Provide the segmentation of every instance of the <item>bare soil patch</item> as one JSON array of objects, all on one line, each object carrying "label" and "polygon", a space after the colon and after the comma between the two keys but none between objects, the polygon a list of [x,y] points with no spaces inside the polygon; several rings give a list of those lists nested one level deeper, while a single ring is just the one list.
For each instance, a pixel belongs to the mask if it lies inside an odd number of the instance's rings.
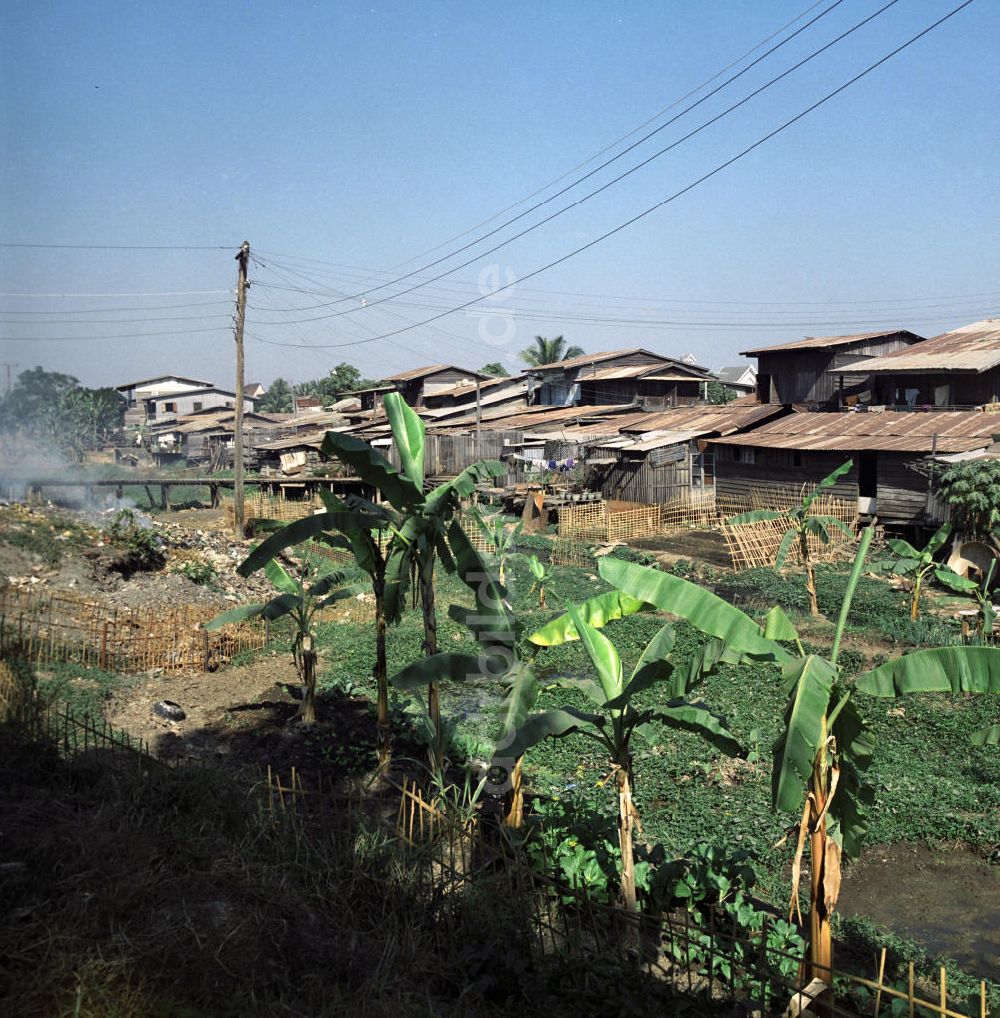
[{"label": "bare soil patch", "polygon": [[[166,761],[209,761],[226,767],[267,769],[286,775],[292,768],[327,780],[365,772],[375,764],[376,730],[371,702],[364,698],[348,697],[335,690],[318,697],[319,721],[306,727],[294,719],[299,706],[298,678],[290,655],[275,652],[248,665],[232,667],[213,673],[153,675],[122,694],[106,708],[106,716],[113,726],[145,741],[154,755]],[[161,700],[173,701],[185,711],[185,719],[172,722],[154,714],[152,707]]]}]

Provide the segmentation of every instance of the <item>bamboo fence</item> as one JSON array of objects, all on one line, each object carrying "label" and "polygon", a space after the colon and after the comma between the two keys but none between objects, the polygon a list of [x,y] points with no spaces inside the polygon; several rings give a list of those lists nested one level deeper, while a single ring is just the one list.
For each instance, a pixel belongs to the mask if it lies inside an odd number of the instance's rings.
[{"label": "bamboo fence", "polygon": [[621,542],[658,533],[661,529],[660,506],[612,500],[605,500],[563,507],[559,509],[558,533],[560,537],[595,540],[601,542]]},{"label": "bamboo fence", "polygon": [[[290,522],[303,518],[324,509],[323,501],[315,494],[300,500],[287,499],[283,495],[275,495],[262,489],[245,493],[244,506],[244,518],[247,523],[260,519]],[[232,499],[227,499],[222,502],[228,528],[235,526],[235,518]]]},{"label": "bamboo fence", "polygon": [[[782,519],[742,523],[734,525],[723,520],[722,529],[734,568],[738,570],[774,566],[781,541],[788,529],[787,521]],[[828,527],[829,541],[825,543],[810,533],[807,538],[810,557],[815,561],[830,561],[853,554],[858,524],[857,502],[824,495],[816,498],[811,507],[811,515],[833,517],[845,525],[851,533],[850,537],[836,526]],[[773,502],[769,505],[757,505],[754,509],[774,509],[780,511],[788,505],[779,506]],[[791,551],[797,560],[802,556],[797,541]]]},{"label": "bamboo fence", "polygon": [[43,595],[13,587],[0,588],[0,657],[19,656],[36,665],[56,661],[75,661],[107,670],[134,672],[155,670],[212,670],[242,650],[263,648],[268,640],[268,628],[265,622],[241,622],[210,633],[201,627],[229,605],[225,603],[142,608],[129,608],[105,604],[100,600],[77,597],[62,592]]},{"label": "bamboo fence", "polygon": [[[726,1004],[745,1013],[777,1014],[791,1001],[784,1014],[797,1014],[806,1007],[838,1018],[901,1013],[957,1018],[989,1018],[988,983],[980,981],[977,997],[961,1011],[949,1000],[947,970],[942,966],[936,978],[918,978],[913,962],[906,963],[904,980],[887,978],[887,951],[883,948],[871,976],[829,968],[824,983],[837,987],[835,997],[822,982],[806,981],[804,958],[769,946],[767,916],[760,931],[741,930],[732,917],[717,909],[707,910],[707,921],[695,922],[687,909],[655,914],[624,910],[554,879],[547,865],[539,873],[499,830],[482,825],[475,810],[452,811],[412,781],[387,784],[386,794],[399,793],[392,831],[414,870],[416,893],[449,924],[449,902],[462,887],[478,885],[520,922],[527,946],[534,955],[636,965],[643,976],[656,978],[678,993],[716,1008]],[[103,749],[99,763],[110,767],[123,760],[141,772],[167,767],[152,757],[147,746],[101,721],[73,716],[68,709],[44,710],[28,682],[0,660],[0,722],[16,725],[28,739],[43,740],[68,759]],[[291,828],[296,838],[311,837],[311,822],[327,838],[331,819],[353,831],[366,829],[370,819],[363,793],[342,793],[328,777],[309,787],[294,768],[288,781],[268,769],[261,804],[275,824]]]},{"label": "bamboo fence", "polygon": [[[425,865],[416,884],[441,906],[461,887],[491,881],[500,901],[519,905],[534,953],[625,962],[638,945],[643,973],[665,981],[674,991],[701,998],[711,1005],[741,1005],[744,1013],[797,1015],[804,1009],[841,1018],[900,1014],[940,1016],[944,1018],[989,1018],[988,982],[980,980],[974,1000],[963,1000],[964,1011],[949,997],[946,967],[918,977],[914,962],[900,962],[896,979],[887,970],[888,949],[882,949],[870,975],[830,968],[823,982],[808,980],[806,959],[768,944],[769,926],[775,921],[766,915],[761,930],[740,929],[732,916],[719,909],[706,909],[706,918],[698,923],[686,908],[659,914],[628,911],[555,880],[547,866],[542,873],[526,864],[525,856],[498,832],[490,837],[473,811],[452,812],[413,781],[391,786],[399,793],[394,835],[406,849],[421,852]],[[305,790],[300,777],[293,773],[290,785],[268,773],[268,787],[283,812],[316,811],[321,792]],[[729,970],[728,979],[717,974]]]}]

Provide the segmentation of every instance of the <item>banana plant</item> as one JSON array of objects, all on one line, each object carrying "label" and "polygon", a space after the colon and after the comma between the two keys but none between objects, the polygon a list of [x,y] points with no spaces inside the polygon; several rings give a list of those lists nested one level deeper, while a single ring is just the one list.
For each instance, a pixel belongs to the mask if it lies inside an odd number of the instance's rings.
[{"label": "banana plant", "polygon": [[[529,717],[516,731],[510,752],[518,757],[545,738],[561,738],[576,734],[599,744],[607,754],[618,792],[618,830],[622,864],[620,890],[622,905],[632,911],[636,906],[633,834],[639,819],[633,796],[632,740],[635,736],[652,741],[658,737],[654,723],[695,733],[729,756],[741,754],[742,749],[723,721],[704,704],[686,698],[703,674],[697,669],[675,668],[670,659],[674,641],[673,627],[666,623],[647,645],[631,673],[626,678],[620,655],[610,639],[586,621],[576,605],[569,605],[567,615],[596,672],[597,681],[589,677],[562,679],[556,685],[573,689],[587,698],[594,709],[585,711],[568,704]],[[657,706],[639,709],[632,703],[636,695],[656,686],[662,686],[668,698]]]},{"label": "banana plant", "polygon": [[381,767],[387,765],[391,751],[389,719],[386,645],[386,629],[389,619],[386,609],[386,545],[384,534],[392,532],[398,522],[395,512],[384,504],[377,505],[353,495],[343,500],[329,492],[320,491],[326,509],[278,529],[256,548],[238,568],[240,574],[246,576],[261,568],[287,549],[311,541],[351,553],[357,566],[367,574],[370,580],[375,603],[375,641],[376,657],[374,671],[377,693],[378,752]]},{"label": "banana plant", "polygon": [[540,561],[534,554],[529,557],[528,564],[534,580],[528,594],[538,592],[538,608],[543,609],[547,608],[545,593],[546,585],[551,582],[552,572],[550,567]]},{"label": "banana plant", "polygon": [[951,524],[945,523],[932,536],[923,549],[919,550],[903,539],[891,538],[887,540],[887,545],[894,554],[894,558],[871,564],[873,571],[901,575],[913,575],[913,584],[910,603],[910,619],[916,621],[920,614],[920,602],[924,581],[931,575],[944,586],[961,593],[969,593],[974,583],[960,576],[946,565],[935,561],[935,556],[946,542],[951,532]]},{"label": "banana plant", "polygon": [[[831,919],[839,896],[842,858],[857,856],[867,832],[867,814],[875,796],[863,778],[876,749],[874,736],[854,704],[855,690],[883,697],[918,691],[1000,692],[1000,649],[989,647],[945,647],[919,651],[888,662],[857,677],[852,690],[843,680],[837,662],[847,617],[874,531],[869,526],[862,534],[835,631],[830,657],[801,653],[799,659],[783,666],[784,688],[789,696],[783,731],[775,744],[771,799],[776,810],[799,815],[790,915],[798,910],[798,888],[805,845],[808,839],[811,863],[810,926],[810,975],[829,984],[832,965]],[[794,627],[784,616],[770,619],[773,637],[799,643]]]},{"label": "banana plant", "polygon": [[[401,616],[412,574],[417,576],[424,629],[424,653],[427,658],[437,654],[437,622],[434,586],[434,570],[438,556],[449,571],[454,570],[454,561],[446,540],[447,527],[463,500],[472,495],[479,482],[505,474],[501,462],[492,459],[471,465],[454,478],[426,492],[424,470],[425,425],[398,393],[389,393],[383,401],[400,464],[399,470],[367,443],[351,435],[328,431],[321,448],[324,454],[338,458],[360,478],[379,491],[399,516],[389,544],[386,569],[386,611],[389,619]],[[441,722],[439,691],[433,680],[427,687],[428,714],[435,733],[435,767],[440,772],[444,765],[444,739]]]},{"label": "banana plant", "polygon": [[493,550],[497,563],[499,583],[506,586],[506,567],[507,559],[514,549],[523,527],[523,522],[508,523],[501,513],[485,515],[474,509],[472,515],[477,527]]},{"label": "banana plant", "polygon": [[[506,590],[474,547],[458,522],[453,520],[448,531],[449,548],[454,556],[456,572],[473,593],[475,606],[471,610],[457,605],[451,606],[450,615],[470,630],[479,646],[479,653],[438,653],[413,662],[391,677],[394,688],[412,692],[442,681],[500,683],[505,687],[497,745],[501,748],[533,706],[538,692],[538,685],[530,655],[522,657],[518,650],[520,627],[508,603]],[[444,787],[443,758],[434,744],[435,732],[431,729],[431,768],[437,787]],[[520,772],[508,783],[513,786],[514,810],[520,811]],[[508,785],[506,772],[502,781],[492,783],[494,792]]]},{"label": "banana plant", "polygon": [[296,571],[291,573],[275,558],[268,558],[262,565],[265,575],[280,593],[268,602],[241,606],[221,613],[205,624],[205,629],[211,631],[228,624],[259,618],[272,620],[289,615],[295,621],[296,631],[291,650],[302,685],[302,702],[296,716],[304,725],[316,722],[315,685],[316,653],[314,643],[313,623],[316,613],[338,601],[357,595],[361,588],[353,571],[334,571],[313,580],[314,570],[305,554],[300,560]]},{"label": "banana plant", "polygon": [[849,460],[819,482],[811,492],[803,498],[800,504],[785,510],[755,510],[732,517],[726,521],[729,526],[766,521],[783,521],[787,526],[778,548],[775,561],[775,569],[781,569],[793,544],[798,543],[799,556],[804,568],[811,615],[820,616],[815,577],[815,570],[809,546],[809,537],[814,536],[824,544],[829,543],[832,528],[837,528],[853,539],[855,534],[848,526],[834,516],[812,514],[811,507],[816,498],[825,490],[834,486],[838,480],[852,469],[854,460]]}]

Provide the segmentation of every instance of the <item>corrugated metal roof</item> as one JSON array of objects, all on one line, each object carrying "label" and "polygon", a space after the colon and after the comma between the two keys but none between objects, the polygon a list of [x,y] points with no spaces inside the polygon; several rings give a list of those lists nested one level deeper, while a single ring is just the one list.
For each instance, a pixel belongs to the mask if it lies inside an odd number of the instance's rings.
[{"label": "corrugated metal roof", "polygon": [[916,345],[881,357],[868,359],[851,365],[851,373],[913,373],[951,371],[980,373],[1000,365],[1000,319],[988,319],[967,325],[924,341]]},{"label": "corrugated metal roof", "polygon": [[690,431],[700,435],[715,433],[724,435],[735,432],[782,413],[783,409],[780,405],[751,403],[743,404],[731,403],[727,405],[679,407],[664,411],[646,414],[641,425],[625,425],[622,430],[632,432],[667,431]]},{"label": "corrugated metal roof", "polygon": [[740,351],[740,356],[757,356],[764,353],[817,349],[844,346],[871,339],[902,335],[911,336],[915,341],[919,341],[923,338],[905,329],[890,329],[879,331],[840,336],[808,337],[798,341]]},{"label": "corrugated metal roof", "polygon": [[[534,366],[529,370],[533,372],[542,372],[560,369],[571,369],[635,354],[644,354],[657,359],[660,363],[660,367],[671,364],[685,367],[689,367],[693,370],[708,373],[708,369],[696,364],[687,364],[680,359],[657,353],[644,348],[626,348],[610,351],[588,353],[569,359],[548,364]],[[645,366],[651,368],[657,368],[656,364]]]},{"label": "corrugated metal roof", "polygon": [[385,377],[381,380],[393,382],[406,381],[420,378],[447,370],[454,370],[473,377],[480,377],[484,379],[490,377],[477,372],[462,368],[449,364],[437,364],[415,368]]},{"label": "corrugated metal roof", "polygon": [[836,413],[810,412],[794,413],[763,425],[749,433],[714,439],[714,443],[795,450],[931,452],[935,447],[940,453],[961,452],[991,445],[993,433],[1000,433],[1000,415],[977,412],[905,412],[885,411]]}]

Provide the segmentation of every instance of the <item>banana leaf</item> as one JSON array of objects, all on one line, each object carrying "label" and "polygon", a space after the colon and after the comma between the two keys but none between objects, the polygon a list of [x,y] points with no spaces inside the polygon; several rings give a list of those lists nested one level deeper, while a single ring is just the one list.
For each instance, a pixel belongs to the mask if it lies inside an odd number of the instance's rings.
[{"label": "banana leaf", "polygon": [[204,624],[204,629],[210,631],[216,630],[227,624],[239,623],[258,618],[273,620],[291,613],[299,605],[300,598],[296,595],[285,593],[265,603],[244,605],[221,613]]},{"label": "banana leaf", "polygon": [[864,776],[871,763],[876,745],[875,735],[858,712],[852,700],[848,699],[831,724],[831,734],[835,737],[840,771],[839,782],[828,813],[828,831],[838,843],[847,857],[857,858],[868,829],[869,810],[874,801],[874,788],[865,782]]},{"label": "banana leaf", "polygon": [[788,667],[785,685],[791,694],[784,720],[784,730],[774,745],[774,764],[772,774],[772,801],[774,809],[789,813],[797,813],[801,807],[802,795],[810,777],[814,761],[824,738],[823,723],[829,704],[836,675],[836,668],[824,659],[814,655],[810,655]]},{"label": "banana leaf", "polygon": [[762,621],[762,633],[768,639],[784,642],[797,642],[799,638],[797,631],[787,615],[780,606],[776,605],[769,610]]},{"label": "banana leaf", "polygon": [[[613,590],[588,599],[576,606],[577,612],[586,623],[599,629],[611,621],[651,609],[652,605],[617,590]],[[529,641],[537,646],[550,647],[577,640],[578,636],[573,620],[567,612],[554,618],[528,637]]]},{"label": "banana leaf", "polygon": [[606,699],[610,701],[621,694],[623,689],[623,676],[622,663],[616,648],[600,631],[585,622],[575,607],[570,605],[569,614],[573,622],[582,644],[598,674],[598,678]]},{"label": "banana leaf", "polygon": [[527,750],[547,738],[562,738],[574,733],[578,733],[594,740],[608,749],[607,741],[602,731],[607,719],[602,715],[581,711],[572,707],[565,707],[551,710],[531,716],[518,728],[511,743],[506,747],[506,754],[515,758],[524,755]]},{"label": "banana leaf", "polygon": [[670,703],[653,709],[649,718],[673,729],[690,732],[697,735],[728,756],[740,756],[744,754],[743,748],[726,726],[724,720],[700,703]]},{"label": "banana leaf", "polygon": [[536,702],[541,688],[530,662],[517,662],[510,670],[505,678],[507,689],[502,705],[502,713],[500,725],[500,740],[512,738],[517,729],[526,722]]},{"label": "banana leaf", "polygon": [[472,611],[466,612],[462,620],[481,643],[491,641],[513,648],[519,634],[516,619],[507,602],[507,592],[473,546],[458,521],[453,519],[448,531],[448,538],[458,575],[474,594],[476,608]]},{"label": "banana leaf", "polygon": [[383,403],[393,436],[395,446],[400,458],[402,473],[416,488],[422,491],[424,482],[424,461],[425,427],[423,422],[398,392],[385,394]]},{"label": "banana leaf", "polygon": [[249,576],[286,549],[333,530],[342,532],[360,527],[376,529],[379,521],[363,514],[335,512],[323,512],[314,514],[292,522],[270,536],[253,550],[237,569],[241,576]]},{"label": "banana leaf", "polygon": [[892,697],[909,693],[946,692],[1000,693],[1000,647],[963,646],[959,647],[945,647],[916,651],[888,662],[857,677],[855,684],[859,690],[873,696]]},{"label": "banana leaf", "polygon": [[724,641],[730,650],[759,659],[782,662],[791,660],[791,655],[775,642],[762,636],[758,625],[752,618],[722,599],[699,586],[683,579],[651,568],[607,557],[599,563],[599,572],[604,579],[625,593],[684,619],[701,632]]},{"label": "banana leaf", "polygon": [[783,566],[787,556],[797,536],[795,529],[788,529],[782,537],[776,556],[774,566],[775,570],[780,570]]},{"label": "banana leaf", "polygon": [[421,658],[400,670],[390,678],[390,684],[398,689],[408,691],[423,689],[430,684],[448,680],[460,682],[483,677],[482,662],[480,656],[467,654],[440,653],[429,657]]},{"label": "banana leaf", "polygon": [[321,449],[324,455],[337,458],[351,468],[361,479],[379,489],[385,498],[398,510],[419,504],[424,500],[422,486],[416,485],[366,442],[354,436],[332,431],[326,433]]},{"label": "banana leaf", "polygon": [[979,590],[979,583],[961,576],[946,566],[934,570],[935,579],[942,585],[957,593],[969,595]]},{"label": "banana leaf", "polygon": [[785,514],[774,510],[764,509],[759,509],[746,512],[726,519],[726,525],[731,526],[735,526],[750,523],[781,520],[785,518]]},{"label": "banana leaf", "polygon": [[[672,625],[668,624],[663,626],[645,647],[621,694],[606,704],[609,709],[625,709],[633,696],[661,682],[669,681],[672,677],[673,665],[668,659],[674,645],[674,633]],[[671,699],[684,694],[684,690],[676,694],[671,691]]]},{"label": "banana leaf", "polygon": [[853,467],[853,460],[848,460],[820,481],[809,495],[804,498],[800,508],[807,514],[813,501],[820,495],[822,491],[835,485],[838,480],[849,472]]},{"label": "banana leaf", "polygon": [[272,559],[265,564],[264,569],[265,574],[273,586],[282,593],[301,595],[301,589],[299,584],[276,559]]}]

